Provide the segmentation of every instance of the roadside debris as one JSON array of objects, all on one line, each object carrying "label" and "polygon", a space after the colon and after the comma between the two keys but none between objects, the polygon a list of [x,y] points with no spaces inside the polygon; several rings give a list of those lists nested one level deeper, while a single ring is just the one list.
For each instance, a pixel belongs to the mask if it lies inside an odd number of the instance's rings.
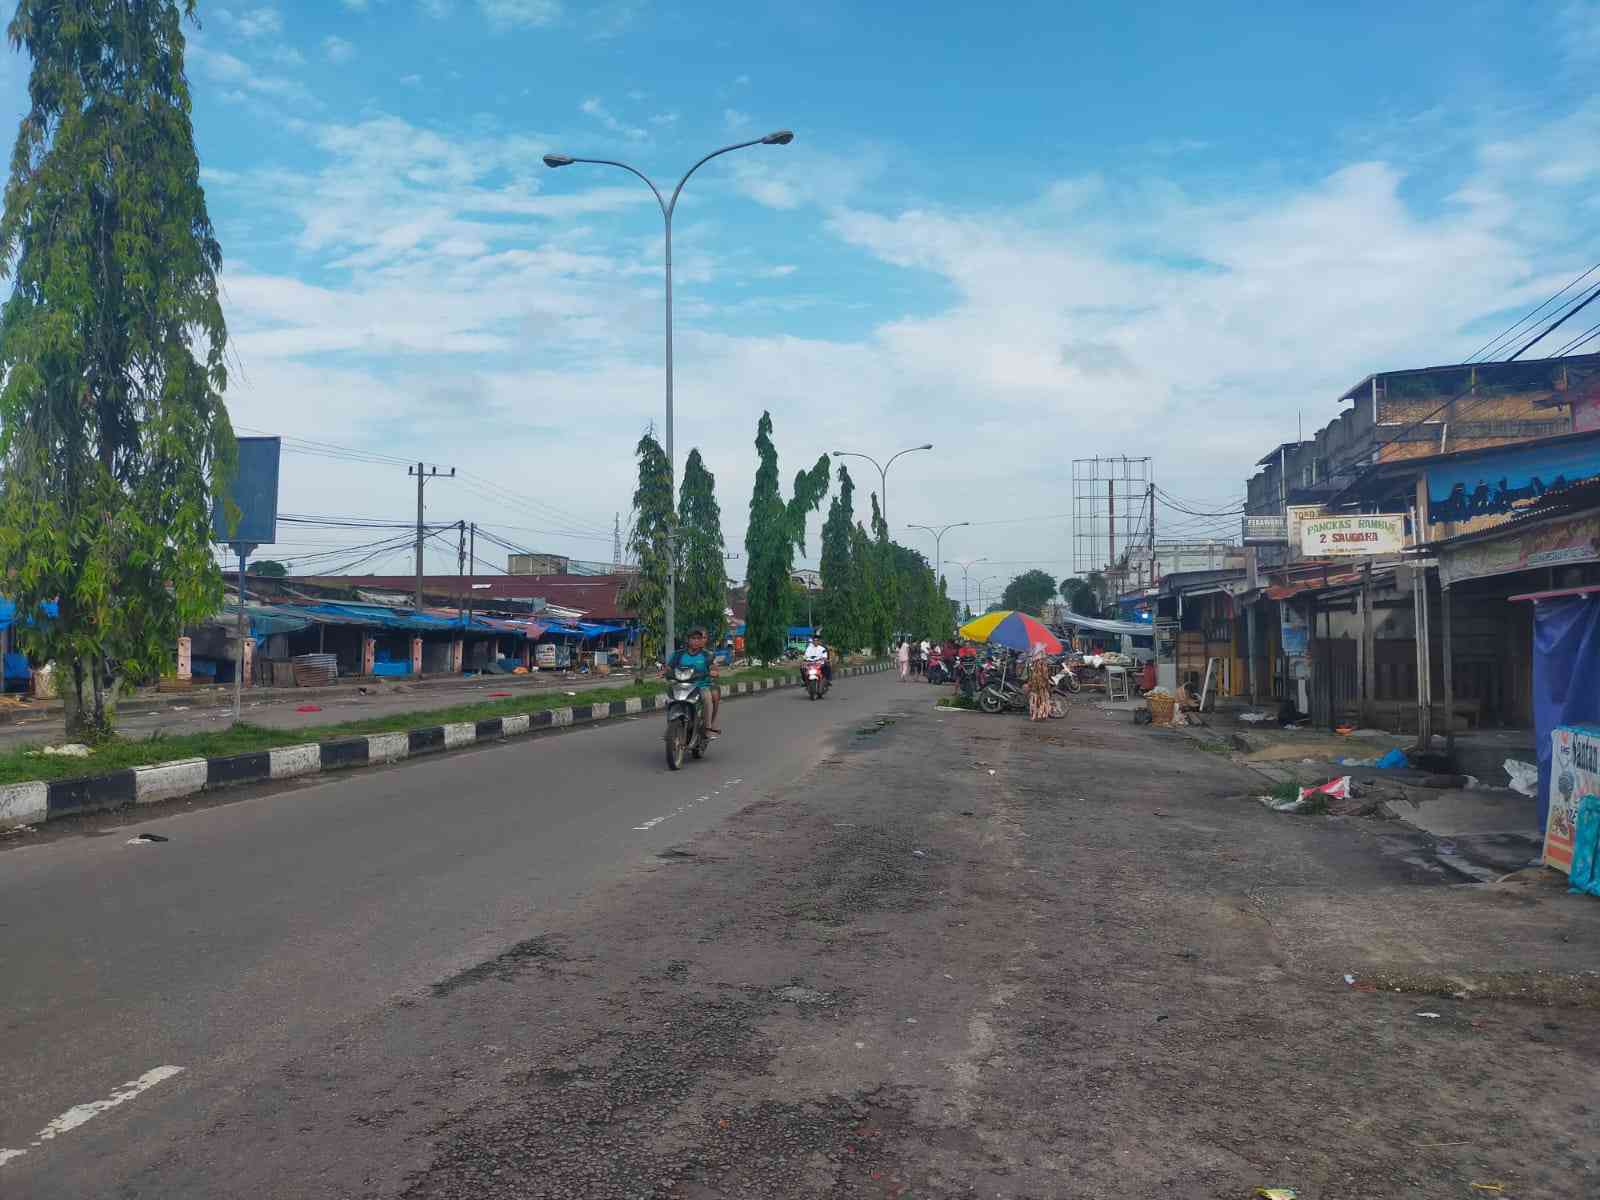
[{"label": "roadside debris", "polygon": [[64,745],[46,746],[39,752],[46,756],[81,758],[89,758],[91,751],[87,745],[78,743],[69,743]]},{"label": "roadside debris", "polygon": [[1507,773],[1510,781],[1509,785],[1511,789],[1525,796],[1536,797],[1538,793],[1538,768],[1536,764],[1508,758],[1503,763],[1503,768]]},{"label": "roadside debris", "polygon": [[1434,1019],[1439,1019],[1441,1015],[1440,1013],[1428,1011],[1422,1011],[1415,1014],[1418,1018]]},{"label": "roadside debris", "polygon": [[299,713],[313,713],[323,711],[321,706],[313,704],[305,704],[297,707],[295,711]]},{"label": "roadside debris", "polygon": [[143,833],[128,840],[127,845],[144,845],[164,843],[170,841],[168,837],[152,833]]},{"label": "roadside debris", "polygon": [[1292,1188],[1272,1188],[1258,1187],[1252,1195],[1257,1200],[1297,1200],[1298,1192]]},{"label": "roadside debris", "polygon": [[1254,725],[1266,722],[1272,719],[1272,714],[1261,711],[1247,711],[1239,714],[1238,720]]}]

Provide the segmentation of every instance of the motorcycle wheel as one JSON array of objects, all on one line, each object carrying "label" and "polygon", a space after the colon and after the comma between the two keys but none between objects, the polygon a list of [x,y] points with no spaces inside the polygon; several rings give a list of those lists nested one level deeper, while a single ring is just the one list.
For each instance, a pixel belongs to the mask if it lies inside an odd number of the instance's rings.
[{"label": "motorcycle wheel", "polygon": [[686,734],[683,721],[675,720],[670,722],[666,738],[666,758],[669,769],[678,770],[683,766]]},{"label": "motorcycle wheel", "polygon": [[1004,710],[1005,701],[999,694],[992,689],[985,688],[978,696],[978,703],[981,710],[990,714],[997,714]]},{"label": "motorcycle wheel", "polygon": [[1048,713],[1051,719],[1064,719],[1068,714],[1068,703],[1064,695],[1058,692],[1052,691],[1049,696],[1048,703]]},{"label": "motorcycle wheel", "polygon": [[709,742],[703,737],[697,737],[690,748],[693,756],[696,760],[702,759],[708,748]]},{"label": "motorcycle wheel", "polygon": [[808,696],[811,701],[816,701],[819,697],[819,689],[815,680],[807,678],[806,685]]}]

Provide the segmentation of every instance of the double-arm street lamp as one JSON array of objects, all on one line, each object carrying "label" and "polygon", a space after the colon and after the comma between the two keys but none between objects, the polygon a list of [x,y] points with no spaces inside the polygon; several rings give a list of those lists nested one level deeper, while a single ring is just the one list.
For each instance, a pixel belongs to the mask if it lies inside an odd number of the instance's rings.
[{"label": "double-arm street lamp", "polygon": [[978,585],[980,604],[980,610],[987,613],[987,606],[984,600],[985,586],[990,583],[995,582],[999,577],[990,576],[979,580]]},{"label": "double-arm street lamp", "polygon": [[880,471],[880,493],[882,516],[886,528],[888,523],[886,474],[888,469],[898,457],[911,452],[932,450],[934,446],[930,443],[901,450],[889,458],[887,463],[881,464],[872,456],[857,452],[833,451],[833,457],[861,457],[872,463]]},{"label": "double-arm street lamp", "polygon": [[[704,156],[685,172],[668,199],[649,177],[629,164],[619,161],[576,157],[555,153],[543,155],[546,167],[558,168],[580,163],[614,166],[629,172],[643,181],[655,196],[664,218],[665,244],[665,453],[669,466],[669,491],[675,511],[676,501],[673,404],[673,302],[672,279],[672,221],[676,205],[685,184],[698,168],[714,158],[732,151],[758,145],[788,145],[795,136],[790,130],[779,130],[760,138],[723,147]],[[665,617],[666,654],[670,656],[675,647],[675,554],[669,553]],[[672,526],[676,537],[676,521]]]},{"label": "double-arm street lamp", "polygon": [[985,556],[964,562],[956,561],[963,571],[963,610],[970,611],[968,592],[968,573],[971,567],[989,561]]},{"label": "double-arm street lamp", "polygon": [[941,545],[944,534],[954,528],[970,526],[970,522],[964,522],[953,523],[937,529],[925,525],[915,524],[909,524],[907,528],[928,532],[935,536],[936,550],[936,560],[935,575],[937,580],[942,578],[942,554]]}]

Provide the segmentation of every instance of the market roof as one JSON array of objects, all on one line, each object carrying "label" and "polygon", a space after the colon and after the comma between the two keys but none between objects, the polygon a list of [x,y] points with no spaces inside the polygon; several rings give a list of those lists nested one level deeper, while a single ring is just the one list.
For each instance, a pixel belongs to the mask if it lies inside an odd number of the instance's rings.
[{"label": "market roof", "polygon": [[1539,375],[1556,366],[1571,366],[1600,367],[1600,352],[1543,359],[1529,359],[1519,363],[1495,362],[1460,363],[1376,372],[1368,375],[1339,396],[1340,401],[1356,400],[1369,391],[1374,380],[1476,369],[1487,372],[1515,372],[1522,371],[1531,376]]},{"label": "market roof", "polygon": [[1262,466],[1270,465],[1281,453],[1290,449],[1298,449],[1305,444],[1314,444],[1314,440],[1299,440],[1301,441],[1285,442],[1275,447],[1255,465]]},{"label": "market roof", "polygon": [[[625,575],[594,576],[564,575],[520,575],[499,574],[474,576],[426,575],[423,581],[424,596],[472,598],[473,604],[491,604],[499,600],[545,599],[548,603],[602,619],[627,615],[619,600],[620,593],[633,577]],[[414,576],[291,576],[280,582],[290,585],[313,585],[321,588],[358,589],[395,592],[409,597],[415,590]]]},{"label": "market roof", "polygon": [[1069,610],[1058,623],[1110,634],[1122,634],[1147,637],[1152,636],[1152,630],[1149,624],[1088,617],[1077,614]]}]

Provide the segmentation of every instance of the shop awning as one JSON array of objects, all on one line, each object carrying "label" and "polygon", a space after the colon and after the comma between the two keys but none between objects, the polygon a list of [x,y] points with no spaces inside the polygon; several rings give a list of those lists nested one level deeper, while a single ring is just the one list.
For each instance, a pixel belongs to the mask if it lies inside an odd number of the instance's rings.
[{"label": "shop awning", "polygon": [[1139,622],[1131,622],[1087,617],[1068,611],[1060,623],[1079,628],[1110,634],[1149,637],[1154,635],[1150,624]]}]

